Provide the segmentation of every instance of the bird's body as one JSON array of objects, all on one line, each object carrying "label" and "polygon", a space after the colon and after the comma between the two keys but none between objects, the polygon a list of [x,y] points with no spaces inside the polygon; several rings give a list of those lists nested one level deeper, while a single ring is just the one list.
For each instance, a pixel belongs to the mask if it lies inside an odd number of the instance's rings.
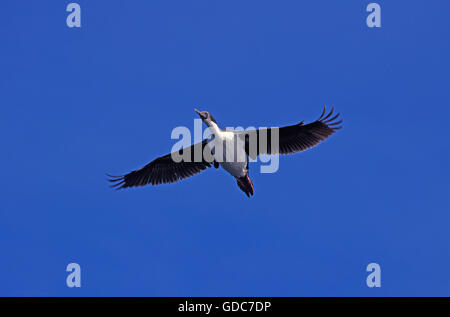
[{"label": "bird's body", "polygon": [[[253,158],[258,155],[265,154],[286,154],[300,152],[315,146],[339,129],[341,121],[335,121],[340,114],[331,117],[333,109],[326,116],[326,107],[319,119],[307,125],[302,122],[294,125],[284,127],[253,130],[242,132],[221,130],[216,121],[208,112],[195,110],[200,116],[203,121],[209,127],[212,137],[184,149],[159,157],[142,168],[121,176],[110,179],[118,189],[145,185],[150,184],[155,185],[174,182],[194,175],[212,166],[216,168],[220,166],[235,178],[240,189],[249,197],[254,194],[254,188],[249,176],[249,156]],[[200,160],[194,153],[202,153]]]},{"label": "bird's body", "polygon": [[[209,142],[208,144],[215,159],[215,161],[219,162],[220,166],[233,176],[237,178],[242,177],[247,173],[248,161],[248,157],[245,152],[245,144],[242,142],[240,142],[239,135],[231,131],[223,131],[219,129],[214,132],[214,140],[219,144],[223,144],[223,151],[216,151],[216,149],[213,145],[213,142]],[[238,149],[234,149],[240,145],[242,146]]]}]

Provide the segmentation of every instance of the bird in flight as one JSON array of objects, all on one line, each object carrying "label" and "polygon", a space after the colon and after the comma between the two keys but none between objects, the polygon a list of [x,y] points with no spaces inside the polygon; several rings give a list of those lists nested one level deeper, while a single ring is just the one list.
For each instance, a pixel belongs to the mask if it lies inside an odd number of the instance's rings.
[{"label": "bird in flight", "polygon": [[213,166],[217,169],[221,167],[236,178],[238,187],[249,197],[254,194],[254,187],[249,175],[249,157],[253,159],[262,154],[289,154],[304,151],[317,145],[326,139],[341,127],[342,120],[337,121],[339,113],[333,116],[334,107],[328,114],[325,105],[321,116],[314,122],[307,124],[303,121],[297,124],[278,128],[265,128],[243,131],[232,131],[220,129],[216,121],[209,112],[194,110],[211,131],[211,138],[174,152],[157,158],[143,167],[121,176],[114,176],[108,175],[114,187],[118,189],[141,186],[149,184],[156,185],[176,182],[199,173],[204,170]]}]

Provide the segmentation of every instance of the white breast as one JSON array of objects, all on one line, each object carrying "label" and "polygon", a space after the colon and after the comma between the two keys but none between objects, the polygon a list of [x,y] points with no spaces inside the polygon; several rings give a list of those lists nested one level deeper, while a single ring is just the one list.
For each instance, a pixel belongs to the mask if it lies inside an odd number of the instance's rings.
[{"label": "white breast", "polygon": [[217,162],[228,172],[235,177],[241,177],[246,175],[247,169],[247,156],[245,152],[245,144],[242,139],[236,136],[234,132],[228,131],[217,131],[215,134],[215,140],[210,144],[214,144],[212,151]]}]

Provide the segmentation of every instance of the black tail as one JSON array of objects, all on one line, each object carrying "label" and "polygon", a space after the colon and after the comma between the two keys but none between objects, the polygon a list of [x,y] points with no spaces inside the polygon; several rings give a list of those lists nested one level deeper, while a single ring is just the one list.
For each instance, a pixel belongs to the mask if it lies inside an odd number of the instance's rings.
[{"label": "black tail", "polygon": [[254,194],[254,187],[252,182],[247,173],[245,176],[238,178],[237,179],[237,183],[240,189],[249,197]]}]

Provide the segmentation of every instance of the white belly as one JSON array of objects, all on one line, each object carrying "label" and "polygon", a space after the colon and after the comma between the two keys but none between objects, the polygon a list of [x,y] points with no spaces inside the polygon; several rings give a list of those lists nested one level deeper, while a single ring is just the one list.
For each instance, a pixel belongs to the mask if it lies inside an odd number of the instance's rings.
[{"label": "white belly", "polygon": [[[215,136],[215,142],[211,143],[215,145],[212,148],[212,152],[216,161],[228,172],[235,177],[240,177],[244,176],[247,172],[247,162],[248,158],[245,152],[245,145],[240,138],[235,137],[234,133],[230,132],[222,132]],[[220,146],[221,143],[224,146]]]},{"label": "white belly", "polygon": [[237,178],[245,176],[247,169],[247,163],[237,162],[221,162],[223,163],[219,163],[225,170],[235,177],[237,177]]}]

